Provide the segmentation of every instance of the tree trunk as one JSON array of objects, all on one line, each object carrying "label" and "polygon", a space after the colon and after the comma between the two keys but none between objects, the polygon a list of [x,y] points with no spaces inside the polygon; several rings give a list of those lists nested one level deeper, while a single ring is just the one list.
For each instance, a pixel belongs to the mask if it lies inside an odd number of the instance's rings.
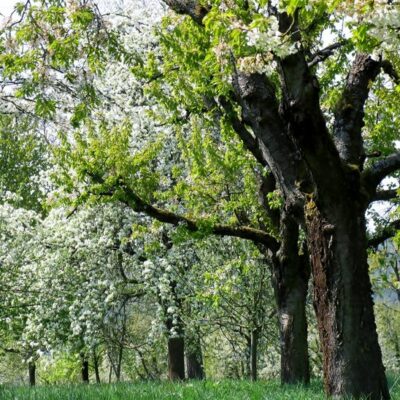
[{"label": "tree trunk", "polygon": [[36,384],[36,366],[35,362],[31,361],[28,363],[29,379],[29,385],[31,386],[35,386]]},{"label": "tree trunk", "polygon": [[123,346],[121,345],[119,345],[118,353],[118,357],[117,362],[116,369],[115,373],[117,382],[120,382],[121,378],[122,365],[123,355]]},{"label": "tree trunk", "polygon": [[200,379],[200,380],[205,378],[203,363],[202,349],[200,341],[198,337],[195,337],[187,341],[186,352],[186,357],[187,375],[188,379]]},{"label": "tree trunk", "polygon": [[251,333],[251,337],[250,356],[250,376],[252,381],[256,381],[258,377],[257,363],[258,353],[258,347],[259,333],[258,329],[254,329]]},{"label": "tree trunk", "polygon": [[96,383],[101,383],[99,367],[99,357],[95,350],[93,352],[93,362],[95,375],[96,381]]},{"label": "tree trunk", "polygon": [[89,363],[87,359],[84,354],[81,354],[81,363],[82,361],[81,368],[81,375],[83,383],[89,383]]},{"label": "tree trunk", "polygon": [[375,325],[371,285],[368,272],[364,210],[352,207],[348,201],[344,204],[334,204],[324,216],[312,200],[307,203],[306,210],[307,233],[314,279],[314,300],[321,343],[324,356],[324,370],[325,388],[328,395],[337,396],[347,395],[357,398],[366,397],[372,400],[390,399]]},{"label": "tree trunk", "polygon": [[307,254],[300,256],[298,250],[298,242],[299,228],[297,222],[291,217],[283,212],[281,226],[281,247],[273,261],[273,280],[278,313],[280,336],[281,364],[281,384],[308,384],[310,379],[309,366],[307,334],[306,303],[308,284],[310,272]]},{"label": "tree trunk", "polygon": [[184,339],[182,335],[177,337],[168,337],[168,376],[171,381],[178,380],[184,380],[185,378],[184,348]]},{"label": "tree trunk", "polygon": [[397,334],[398,333],[395,333],[394,342],[395,357],[396,359],[397,368],[400,369],[400,351],[399,338]]}]

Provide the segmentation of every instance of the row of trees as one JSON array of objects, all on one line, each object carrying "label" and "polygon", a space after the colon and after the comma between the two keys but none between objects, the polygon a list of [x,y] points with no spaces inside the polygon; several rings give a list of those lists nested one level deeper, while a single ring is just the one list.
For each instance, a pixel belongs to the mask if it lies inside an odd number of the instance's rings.
[{"label": "row of trees", "polygon": [[[204,2],[165,0],[168,10],[152,2],[145,10],[136,3],[121,3],[116,13],[89,1],[20,3],[2,33],[1,77],[4,126],[4,161],[4,227],[2,272],[11,287],[22,287],[23,300],[6,287],[4,304],[25,312],[3,317],[30,363],[36,353],[68,345],[86,361],[100,343],[106,346],[115,376],[120,377],[123,348],[127,346],[130,313],[138,302],[156,313],[167,335],[169,374],[171,379],[185,377],[184,359],[186,342],[187,369],[190,376],[202,377],[201,320],[225,333],[229,344],[238,345],[229,335],[240,335],[245,347],[247,371],[256,379],[259,341],[271,344],[271,321],[277,317],[279,328],[280,375],[283,383],[309,383],[310,373],[307,319],[307,298],[311,275],[326,394],[390,398],[375,323],[367,252],[397,234],[396,203],[400,157],[398,150],[398,38],[399,5],[390,3],[282,0],[278,2],[218,1]],[[366,214],[374,202],[380,200],[392,201],[394,211],[378,218],[374,237],[367,233]],[[371,277],[384,276],[398,287],[398,267],[390,275],[381,264]],[[147,375],[152,377],[142,347],[135,348]],[[11,124],[22,140],[12,141],[8,128]],[[57,292],[46,289],[46,279]]]}]

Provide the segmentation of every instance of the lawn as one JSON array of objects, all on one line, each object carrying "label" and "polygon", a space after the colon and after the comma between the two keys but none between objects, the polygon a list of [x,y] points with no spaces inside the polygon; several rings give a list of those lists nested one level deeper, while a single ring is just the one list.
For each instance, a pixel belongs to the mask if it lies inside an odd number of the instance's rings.
[{"label": "lawn", "polygon": [[[282,388],[277,381],[265,381],[254,383],[247,381],[237,381],[225,380],[220,382],[216,381],[195,382],[176,384],[166,382],[146,383],[125,383],[108,385],[104,384],[100,385],[50,386],[44,386],[31,389],[27,387],[8,387],[0,388],[0,400],[20,400],[24,399],[39,400],[166,400],[248,400],[308,400],[325,399],[322,390],[322,385],[315,381],[308,388],[290,387]],[[400,400],[400,379],[390,379],[392,399]]]}]

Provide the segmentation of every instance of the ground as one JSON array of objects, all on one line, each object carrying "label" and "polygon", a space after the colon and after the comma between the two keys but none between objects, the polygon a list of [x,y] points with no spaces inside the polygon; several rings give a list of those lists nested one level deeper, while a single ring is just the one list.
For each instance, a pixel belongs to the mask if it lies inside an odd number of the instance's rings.
[{"label": "ground", "polygon": [[[178,384],[163,382],[148,382],[128,384],[129,383],[114,384],[62,386],[40,386],[33,389],[26,387],[15,388],[7,387],[0,387],[0,400],[115,400],[238,400],[325,400],[320,381],[314,381],[307,389],[296,387],[282,388],[277,381],[262,381],[255,383],[244,381],[233,381],[225,380],[221,381],[193,382]],[[393,376],[389,381],[393,400],[400,400],[400,377]]]}]

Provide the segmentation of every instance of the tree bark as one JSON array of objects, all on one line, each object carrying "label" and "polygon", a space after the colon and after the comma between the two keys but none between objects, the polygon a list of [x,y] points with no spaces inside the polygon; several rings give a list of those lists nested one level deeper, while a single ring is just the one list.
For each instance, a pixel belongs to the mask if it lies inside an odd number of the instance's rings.
[{"label": "tree bark", "polygon": [[188,379],[197,379],[201,380],[205,378],[205,374],[204,372],[202,350],[200,341],[198,337],[195,337],[189,340],[187,337],[186,356],[187,375]]},{"label": "tree bark", "polygon": [[306,219],[308,242],[311,256],[314,281],[314,301],[324,359],[323,367],[326,393],[333,396],[351,396],[356,398],[367,397],[372,400],[378,400],[390,398],[379,345],[373,311],[373,302],[367,262],[365,221],[363,208],[352,207],[350,203],[332,205],[330,212],[321,213],[314,201],[309,201],[306,207]]},{"label": "tree bark", "polygon": [[31,386],[35,386],[36,384],[36,365],[34,361],[30,361],[28,364],[29,380],[29,385]]},{"label": "tree bark", "polygon": [[251,337],[250,356],[250,376],[252,381],[256,381],[258,377],[258,365],[257,361],[258,357],[258,348],[259,334],[259,330],[257,329],[253,329],[251,333]]},{"label": "tree bark", "polygon": [[82,382],[85,383],[89,383],[89,363],[87,359],[84,354],[81,354],[81,372]]},{"label": "tree bark", "polygon": [[96,383],[101,383],[99,367],[99,357],[95,350],[93,350],[93,362],[95,375],[96,381]]},{"label": "tree bark", "polygon": [[115,373],[117,382],[120,382],[121,376],[122,367],[123,353],[123,346],[121,343],[119,346],[118,353],[118,357],[117,362],[116,369]]},{"label": "tree bark", "polygon": [[177,337],[168,337],[168,376],[171,381],[180,380],[184,380],[185,378],[184,348],[184,339],[182,335]]},{"label": "tree bark", "polygon": [[274,273],[273,278],[274,282],[275,296],[277,304],[280,335],[281,365],[281,384],[308,384],[310,379],[309,366],[307,334],[306,303],[308,284],[310,272],[307,253],[302,257],[298,253],[298,243],[299,227],[295,220],[283,211],[281,226],[281,248],[273,261]]}]

